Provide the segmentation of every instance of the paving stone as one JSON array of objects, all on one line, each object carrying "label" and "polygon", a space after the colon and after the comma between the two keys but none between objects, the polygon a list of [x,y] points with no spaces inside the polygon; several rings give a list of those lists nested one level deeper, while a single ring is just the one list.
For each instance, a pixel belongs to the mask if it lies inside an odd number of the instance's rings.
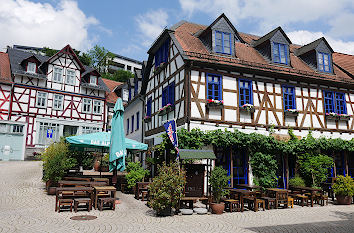
[{"label": "paving stone", "polygon": [[[156,217],[153,211],[142,202],[134,199],[133,195],[123,194],[119,192],[117,194],[121,201],[116,207],[115,211],[110,210],[102,211],[94,210],[89,213],[85,211],[54,213],[55,197],[46,195],[44,183],[41,181],[42,173],[41,167],[43,163],[36,161],[0,161],[0,232],[127,232],[131,233],[138,232],[229,232],[354,232],[354,205],[348,206],[341,206],[329,204],[328,206],[302,207],[296,206],[292,209],[279,209],[255,212],[251,211],[227,213],[220,215],[203,215],[160,217]],[[85,214],[96,215],[98,219],[87,221],[72,221],[70,217]]]}]

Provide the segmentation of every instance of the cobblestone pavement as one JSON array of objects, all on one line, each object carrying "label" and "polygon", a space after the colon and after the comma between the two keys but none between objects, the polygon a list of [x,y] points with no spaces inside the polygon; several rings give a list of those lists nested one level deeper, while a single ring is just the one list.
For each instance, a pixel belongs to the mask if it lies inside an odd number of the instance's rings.
[{"label": "cobblestone pavement", "polygon": [[[330,205],[323,207],[296,207],[292,209],[282,209],[256,212],[246,211],[242,213],[225,213],[221,215],[206,215],[178,216],[161,218],[155,217],[153,212],[142,202],[134,199],[132,195],[128,195],[117,192],[122,204],[117,205],[116,211],[107,210],[101,212],[95,210],[89,213],[85,211],[76,213],[66,212],[58,213],[54,212],[55,197],[46,195],[44,185],[41,181],[41,162],[0,162],[0,232],[131,232],[194,232],[322,232],[354,232],[354,206],[342,206]],[[84,214],[97,215],[97,219],[89,221],[72,221],[70,217]]]}]

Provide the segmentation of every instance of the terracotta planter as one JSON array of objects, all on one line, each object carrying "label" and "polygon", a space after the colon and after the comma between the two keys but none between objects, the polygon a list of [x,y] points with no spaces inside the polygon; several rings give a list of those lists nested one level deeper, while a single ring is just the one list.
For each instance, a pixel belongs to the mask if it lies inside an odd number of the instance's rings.
[{"label": "terracotta planter", "polygon": [[99,171],[100,167],[100,163],[97,159],[94,164],[94,169],[95,171]]},{"label": "terracotta planter", "polygon": [[47,194],[50,195],[55,195],[56,193],[57,184],[56,184],[49,180],[49,181],[46,182],[46,186]]},{"label": "terracotta planter", "polygon": [[209,206],[211,206],[212,212],[212,213],[217,214],[222,214],[225,208],[225,204],[223,203],[213,203]]},{"label": "terracotta planter", "polygon": [[352,200],[352,197],[351,196],[337,195],[336,194],[337,204],[342,205],[350,205]]}]

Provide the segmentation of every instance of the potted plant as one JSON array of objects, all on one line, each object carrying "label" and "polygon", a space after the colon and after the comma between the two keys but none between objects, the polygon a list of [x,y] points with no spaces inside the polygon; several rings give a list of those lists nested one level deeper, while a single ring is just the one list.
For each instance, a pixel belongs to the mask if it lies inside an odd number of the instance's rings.
[{"label": "potted plant", "polygon": [[149,174],[149,171],[145,170],[142,166],[140,162],[129,162],[126,168],[127,173],[125,177],[126,177],[127,183],[127,187],[131,189],[131,188],[135,188],[136,182],[141,182],[144,180],[145,176]]},{"label": "potted plant", "polygon": [[254,105],[252,104],[245,104],[241,106],[240,109],[243,110],[244,110],[250,113],[254,113],[255,111]]},{"label": "potted plant", "polygon": [[47,190],[48,194],[52,195],[55,194],[55,190],[57,185],[57,182],[62,179],[70,168],[74,167],[77,163],[75,159],[68,156],[69,153],[68,146],[65,142],[61,141],[62,142],[57,142],[53,143],[47,147],[42,155],[43,167],[43,179],[46,183]]},{"label": "potted plant", "polygon": [[172,214],[172,208],[178,208],[179,200],[185,195],[183,194],[185,183],[186,185],[185,171],[179,167],[178,163],[173,163],[167,166],[164,161],[161,166],[158,166],[158,175],[154,178],[152,183],[149,186],[150,195],[151,195],[150,205],[156,212],[158,216],[168,216]]},{"label": "potted plant", "polygon": [[161,116],[166,114],[173,110],[173,105],[169,103],[163,107],[159,109],[159,111],[158,115]]},{"label": "potted plant", "polygon": [[215,167],[211,173],[210,180],[210,184],[212,189],[212,193],[215,201],[216,202],[211,204],[211,208],[214,214],[222,214],[225,208],[224,203],[221,203],[221,198],[226,195],[228,194],[228,190],[224,189],[228,186],[228,182],[230,179],[229,175],[228,177],[227,175],[227,171],[221,167]]},{"label": "potted plant", "polygon": [[100,165],[100,168],[101,172],[108,172],[109,170],[109,154],[107,153],[103,156],[102,161]]},{"label": "potted plant", "polygon": [[346,205],[350,205],[352,200],[352,196],[354,195],[354,183],[353,179],[349,176],[344,177],[344,176],[341,175],[337,177],[335,183],[332,188],[333,188],[333,192],[336,194],[337,204]]}]

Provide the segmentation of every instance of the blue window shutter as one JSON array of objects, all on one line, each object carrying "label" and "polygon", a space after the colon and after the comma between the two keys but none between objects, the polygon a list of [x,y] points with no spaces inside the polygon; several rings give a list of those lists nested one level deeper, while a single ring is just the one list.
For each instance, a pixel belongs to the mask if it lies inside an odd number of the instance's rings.
[{"label": "blue window shutter", "polygon": [[147,111],[146,115],[151,117],[152,103],[152,98],[149,98],[147,102]]},{"label": "blue window shutter", "polygon": [[131,132],[135,131],[134,130],[134,115],[132,115],[131,120]]},{"label": "blue window shutter", "polygon": [[128,136],[129,132],[129,119],[127,119],[127,128],[126,133]]},{"label": "blue window shutter", "polygon": [[174,105],[175,101],[175,84],[174,82],[172,83],[168,86],[168,102],[173,105]]},{"label": "blue window shutter", "polygon": [[139,128],[140,116],[139,118],[140,114],[138,111],[136,114],[136,130],[140,129]]}]

